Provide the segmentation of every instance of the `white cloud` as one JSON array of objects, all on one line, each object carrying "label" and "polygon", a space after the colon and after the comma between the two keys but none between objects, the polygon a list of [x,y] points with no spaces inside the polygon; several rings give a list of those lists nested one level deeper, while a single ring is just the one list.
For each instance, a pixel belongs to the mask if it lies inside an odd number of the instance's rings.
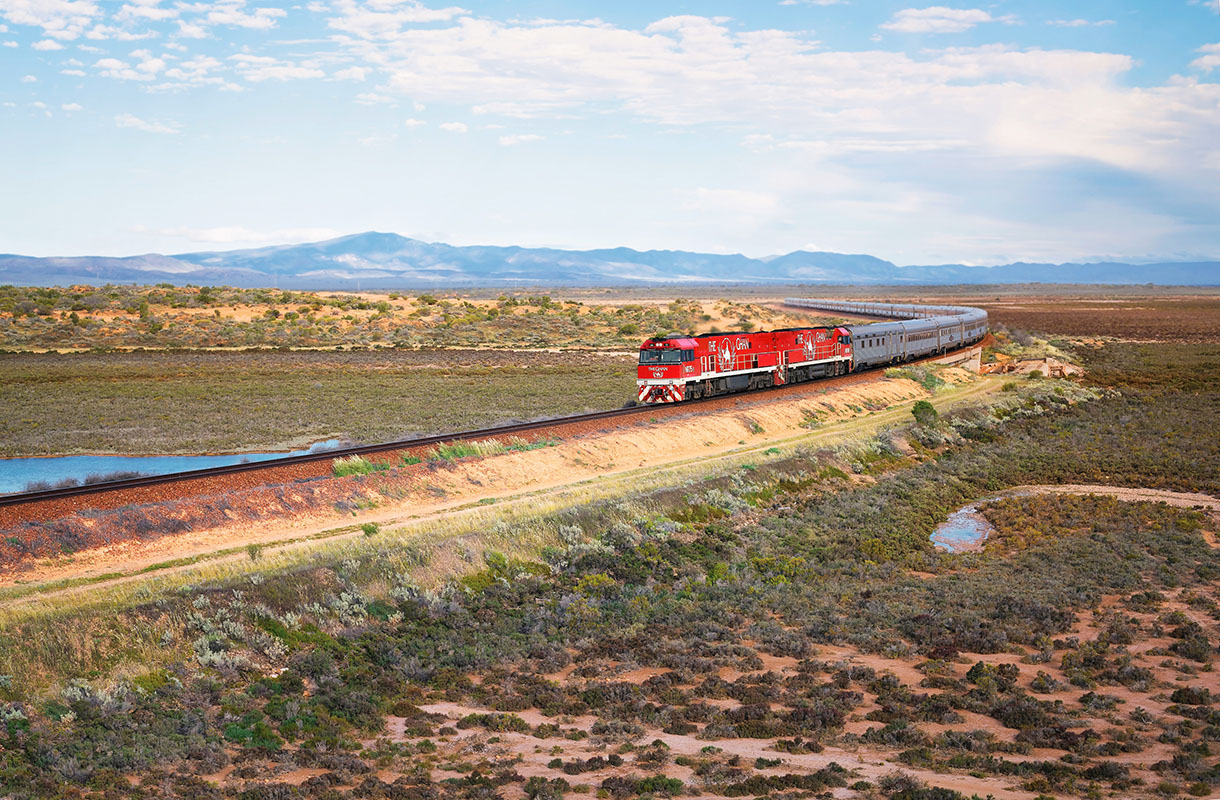
[{"label": "white cloud", "polygon": [[[179,238],[198,243],[225,244],[296,243],[318,241],[337,237],[341,232],[328,228],[321,227],[311,228],[289,228],[258,231],[239,225],[204,228],[177,227],[155,230],[154,232],[166,237]],[[142,226],[136,226],[136,232],[143,232],[147,230]]]},{"label": "white cloud", "polygon": [[468,14],[467,10],[457,7],[431,9],[414,0],[380,0],[337,0],[335,7],[340,15],[329,20],[330,27],[366,39],[378,39],[393,38],[407,24],[448,21],[457,16]]},{"label": "white cloud", "polygon": [[209,35],[205,27],[196,23],[190,23],[180,20],[178,22],[179,27],[177,35],[183,38],[200,39],[207,38]]},{"label": "white cloud", "polygon": [[193,86],[215,86],[223,89],[238,88],[231,84],[221,75],[213,74],[223,69],[222,62],[210,56],[201,55],[181,61],[163,73],[164,82],[148,88],[152,90],[162,91],[182,89]]},{"label": "white cloud", "polygon": [[77,76],[81,77],[86,76],[87,73],[83,70],[72,68],[74,69],[64,69],[60,71],[61,74],[73,76]]},{"label": "white cloud", "polygon": [[501,146],[511,146],[523,143],[542,141],[546,137],[536,134],[518,134],[516,135],[510,135],[500,136],[498,140]]},{"label": "white cloud", "polygon": [[179,134],[180,126],[176,123],[149,122],[130,114],[120,114],[115,117],[115,124],[121,128],[131,128],[151,133],[168,134]]},{"label": "white cloud", "polygon": [[38,81],[37,77],[33,75],[27,74],[22,77],[22,83],[34,83]]},{"label": "white cloud", "polygon": [[[801,32],[746,31],[706,18],[686,16],[662,19],[640,31],[597,22],[514,23],[462,17],[447,25],[408,28],[382,41],[341,40],[348,54],[387,76],[381,91],[417,103],[458,104],[487,116],[558,119],[610,113],[689,133],[695,126],[729,124],[743,128],[741,136],[763,132],[826,160],[845,154],[944,153],[973,158],[1078,159],[1156,176],[1156,180],[1198,180],[1197,171],[1220,167],[1213,142],[1220,140],[1220,84],[1180,79],[1161,86],[1131,87],[1123,85],[1135,62],[1128,54],[989,45],[922,50],[915,54],[877,50],[833,51]],[[1196,66],[1205,70],[1212,54],[1208,51]]]},{"label": "white cloud", "polygon": [[464,134],[468,132],[468,127],[465,123],[459,122],[447,122],[439,124],[439,127],[443,130],[455,133]]},{"label": "white cloud", "polygon": [[64,46],[57,41],[52,39],[45,39],[33,43],[31,46],[34,50],[47,51],[62,50]]},{"label": "white cloud", "polygon": [[166,66],[166,61],[162,58],[156,57],[146,50],[136,50],[129,55],[137,60],[134,66],[120,59],[109,57],[97,60],[94,65],[102,76],[123,80],[146,81],[154,80],[157,76]]},{"label": "white cloud", "polygon": [[124,28],[101,24],[97,24],[84,33],[86,38],[93,40],[104,40],[133,41],[145,39],[157,38],[160,34],[155,31],[148,31],[136,32]]},{"label": "white cloud", "polygon": [[1098,27],[1112,25],[1116,24],[1115,20],[1107,19],[1096,21],[1092,21],[1076,18],[1078,19],[1065,20],[1061,19],[1053,20],[1049,20],[1046,24],[1057,27],[1086,27],[1091,26]]},{"label": "white cloud", "polygon": [[99,6],[91,0],[0,0],[0,16],[17,25],[41,27],[45,36],[57,39],[70,40],[78,38],[86,27],[100,14]]},{"label": "white cloud", "polygon": [[358,93],[355,98],[355,102],[365,105],[392,104],[396,102],[395,98],[372,92]]},{"label": "white cloud", "polygon": [[847,2],[847,0],[781,0],[778,5],[783,6],[810,5],[819,6],[828,6]]},{"label": "white cloud", "polygon": [[14,41],[5,41],[2,46],[7,47],[14,48],[19,46],[18,42]]},{"label": "white cloud", "polygon": [[80,104],[74,103],[66,103],[61,105],[61,110],[69,112],[79,111],[83,108]]},{"label": "white cloud", "polygon": [[139,20],[161,21],[178,17],[182,7],[169,8],[161,6],[161,0],[134,0],[122,6],[115,16],[118,21],[125,22]]},{"label": "white cloud", "polygon": [[954,33],[967,31],[978,24],[999,21],[986,11],[979,9],[957,9],[939,6],[920,9],[906,9],[896,12],[889,21],[880,25],[883,29],[906,33]]},{"label": "white cloud", "polygon": [[413,118],[409,118],[404,121],[404,126],[408,128],[414,128],[422,126],[426,124],[425,121]]},{"label": "white cloud", "polygon": [[277,25],[276,19],[286,16],[287,12],[279,8],[261,7],[249,11],[245,10],[245,0],[218,0],[211,4],[211,8],[206,15],[205,20],[207,24],[256,29],[270,29]]},{"label": "white cloud", "polygon": [[1202,46],[1197,51],[1205,54],[1191,62],[1191,66],[1193,69],[1210,72],[1213,68],[1220,67],[1220,43],[1215,43]]},{"label": "white cloud", "polygon": [[238,69],[246,80],[253,82],[259,82],[267,80],[287,80],[317,78],[325,77],[325,73],[313,62],[293,63],[266,56],[258,56],[247,54],[236,54],[228,58],[238,63]]},{"label": "white cloud", "polygon": [[334,72],[332,77],[337,80],[343,80],[364,81],[371,69],[364,67],[351,67]]}]

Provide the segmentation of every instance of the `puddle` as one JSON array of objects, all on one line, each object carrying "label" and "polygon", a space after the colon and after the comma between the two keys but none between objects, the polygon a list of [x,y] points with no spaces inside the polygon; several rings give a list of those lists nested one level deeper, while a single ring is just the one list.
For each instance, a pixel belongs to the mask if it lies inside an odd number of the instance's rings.
[{"label": "puddle", "polygon": [[53,485],[70,480],[78,484],[98,482],[97,478],[118,473],[132,473],[159,475],[246,462],[266,461],[338,448],[342,445],[336,438],[312,444],[308,449],[286,452],[271,452],[210,455],[127,456],[113,455],[85,455],[0,459],[0,494],[23,492],[32,483],[43,483]]},{"label": "puddle", "polygon": [[996,529],[979,513],[978,507],[982,504],[999,498],[990,497],[965,506],[949,515],[945,522],[938,526],[930,538],[934,546],[955,553],[981,550],[984,540]]}]

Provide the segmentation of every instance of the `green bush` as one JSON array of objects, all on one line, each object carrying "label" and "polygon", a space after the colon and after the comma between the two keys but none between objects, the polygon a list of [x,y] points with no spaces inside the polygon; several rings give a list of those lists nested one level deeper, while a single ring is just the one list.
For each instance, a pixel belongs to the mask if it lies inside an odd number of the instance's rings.
[{"label": "green bush", "polygon": [[380,465],[372,463],[359,454],[335,459],[332,463],[332,472],[335,477],[343,477],[369,474],[384,468]]},{"label": "green bush", "polygon": [[939,415],[934,406],[929,402],[925,400],[919,400],[914,405],[912,409],[912,414],[918,424],[925,427],[929,427],[934,425],[938,422]]}]

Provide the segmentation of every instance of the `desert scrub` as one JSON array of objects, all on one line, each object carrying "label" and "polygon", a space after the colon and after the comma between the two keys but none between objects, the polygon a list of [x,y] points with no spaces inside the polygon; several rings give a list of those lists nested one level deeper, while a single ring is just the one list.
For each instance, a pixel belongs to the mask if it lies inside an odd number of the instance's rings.
[{"label": "desert scrub", "polygon": [[[196,453],[291,449],[309,442],[335,438],[368,443],[488,427],[504,423],[620,407],[635,391],[635,362],[627,356],[586,353],[380,350],[372,351],[146,352],[0,355],[0,457],[74,453]],[[61,424],[64,419],[74,420],[71,431]]]},{"label": "desert scrub", "polygon": [[[117,769],[152,776],[159,765],[188,765],[187,774],[218,772],[215,754],[240,745],[240,770],[268,770],[287,757],[373,780],[373,756],[348,744],[380,735],[392,710],[422,730],[436,723],[410,707],[440,700],[483,707],[465,724],[492,734],[560,734],[563,717],[593,716],[592,737],[630,752],[632,765],[667,759],[648,732],[669,729],[704,738],[782,738],[796,750],[813,751],[834,741],[901,747],[907,763],[1016,777],[1035,791],[1072,791],[1094,780],[1125,797],[1127,776],[1103,760],[1151,738],[1175,750],[1154,768],[1164,780],[1214,789],[1215,775],[1204,755],[1209,707],[1168,721],[1110,704],[1110,682],[1139,685],[1141,664],[1123,659],[1121,640],[1141,633],[1127,618],[1105,618],[1105,641],[1073,638],[1077,614],[1112,596],[1120,609],[1151,608],[1141,626],[1160,625],[1181,675],[1200,674],[1214,654],[1214,624],[1191,623],[1213,599],[1220,561],[1190,512],[1143,503],[1134,507],[1084,499],[1057,509],[1060,498],[1032,498],[1002,509],[1006,527],[1036,522],[1047,531],[1010,554],[945,555],[932,551],[926,536],[948,510],[1005,486],[1072,478],[1079,469],[1104,468],[1109,482],[1164,480],[1211,485],[1220,455],[1196,412],[1215,401],[1219,383],[1199,395],[1167,389],[1153,400],[1122,390],[1072,405],[1048,386],[1014,398],[1024,413],[973,422],[995,433],[992,442],[965,437],[945,444],[937,457],[851,485],[792,482],[793,490],[767,495],[768,484],[820,472],[816,458],[776,465],[631,499],[562,510],[546,521],[550,544],[541,562],[507,549],[532,531],[519,521],[466,542],[468,562],[451,550],[443,560],[470,566],[464,578],[420,589],[390,530],[319,562],[278,573],[263,568],[264,581],[220,580],[134,609],[124,621],[143,622],[148,642],[161,642],[165,617],[182,619],[188,652],[167,672],[177,678],[131,700],[115,686],[77,685],[48,712],[40,702],[24,702],[3,740],[11,778],[26,796],[69,794]],[[760,775],[710,749],[691,759],[691,784],[648,783],[651,792],[704,791],[744,796],[845,785],[854,775]],[[926,694],[866,665],[818,660],[823,644],[925,659],[943,687]],[[1095,684],[1056,698],[1026,694],[1009,664],[991,665],[978,656],[1016,651],[1042,658],[1041,669]],[[410,773],[418,790],[492,790],[513,775],[483,768],[476,752],[450,782],[434,786],[431,761]],[[24,676],[7,663],[55,640],[48,628],[0,631],[1,673]],[[924,732],[922,724],[961,725],[967,710],[1012,728],[1012,741]],[[693,497],[725,512],[679,525],[666,517]],[[649,777],[599,776],[608,795],[630,796]],[[871,731],[844,741],[843,722],[866,707]],[[790,671],[767,670],[759,649],[800,659]],[[1057,751],[1046,760],[1008,760],[1000,756],[1038,748]],[[523,712],[533,707],[559,722],[531,729]],[[40,757],[49,749],[73,758],[67,774]],[[554,790],[563,763],[532,787],[539,796]],[[1193,613],[1157,608],[1159,598],[1181,597]],[[747,495],[767,513],[724,509]],[[114,664],[81,647],[96,675]],[[960,653],[972,654],[961,679],[948,674]],[[901,776],[884,781],[894,792],[918,789]],[[650,670],[645,682],[623,677],[636,669]],[[1144,730],[1107,732],[1128,720]],[[298,745],[275,752],[273,736]],[[373,782],[361,793],[389,792]]]},{"label": "desert scrub", "polygon": [[[450,293],[445,295],[389,293],[378,298],[343,292],[323,293],[217,287],[176,287],[162,285],[55,288],[0,286],[0,346],[12,350],[47,348],[104,348],[297,347],[506,347],[572,346],[588,349],[638,346],[643,331],[706,331],[712,319],[702,302],[683,299],[606,305],[520,292],[476,299]],[[838,322],[750,302],[722,301],[715,310],[748,330],[758,319],[773,327]]]},{"label": "desert scrub", "polygon": [[911,380],[919,384],[926,390],[933,393],[948,385],[946,381],[937,374],[944,368],[937,365],[914,365],[898,368],[890,368],[885,370],[885,378],[903,378]]}]

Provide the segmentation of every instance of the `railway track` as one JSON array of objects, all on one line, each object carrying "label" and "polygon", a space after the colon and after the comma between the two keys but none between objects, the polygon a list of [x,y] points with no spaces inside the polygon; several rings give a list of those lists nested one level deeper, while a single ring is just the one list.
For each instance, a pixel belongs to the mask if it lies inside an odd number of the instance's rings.
[{"label": "railway track", "polygon": [[501,437],[569,423],[597,421],[649,410],[648,406],[638,406],[502,426],[368,445],[359,445],[273,459],[186,471],[14,494],[0,495],[0,507],[179,482],[193,479],[237,474],[329,460],[353,456],[364,456],[447,443]]},{"label": "railway track", "polygon": [[[108,495],[194,481],[203,481],[231,476],[248,476],[257,472],[278,470],[283,471],[352,456],[367,456],[418,449],[455,442],[499,438],[555,428],[637,416],[642,414],[661,415],[691,411],[707,404],[739,403],[771,394],[840,386],[864,380],[880,372],[876,369],[852,373],[842,376],[779,386],[748,392],[685,401],[680,404],[635,406],[474,430],[367,445],[361,445],[269,460],[97,483],[14,494],[0,495],[0,517],[7,517],[6,522],[14,522],[13,515],[22,506],[56,505],[92,495]],[[913,362],[934,361],[935,356]],[[951,352],[966,351],[979,344]]]}]

